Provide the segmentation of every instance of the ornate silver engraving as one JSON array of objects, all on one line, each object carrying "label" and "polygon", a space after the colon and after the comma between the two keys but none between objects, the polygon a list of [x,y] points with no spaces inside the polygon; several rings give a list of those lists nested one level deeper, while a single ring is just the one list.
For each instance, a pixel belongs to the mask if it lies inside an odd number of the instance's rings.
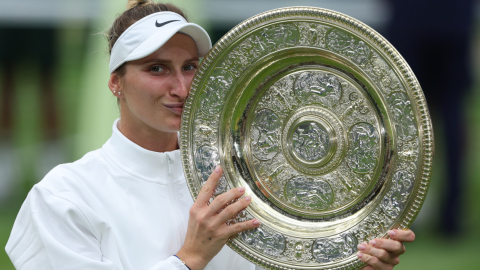
[{"label": "ornate silver engraving", "polygon": [[260,227],[251,230],[245,231],[240,234],[245,243],[251,246],[261,252],[269,256],[278,257],[285,249],[286,244],[284,236],[269,229],[265,226],[261,225]]},{"label": "ornate silver engraving", "polygon": [[313,245],[313,255],[318,262],[323,263],[327,263],[332,262],[346,258],[354,254],[357,250],[357,239],[353,235],[349,233],[345,233],[336,237],[317,239]]},{"label": "ornate silver engraving", "polygon": [[215,115],[219,113],[224,106],[226,94],[228,93],[227,89],[229,88],[233,81],[233,77],[229,72],[225,70],[220,68],[213,71],[209,77],[209,81],[206,85],[206,87],[203,93],[204,97],[201,102],[201,107],[203,112],[209,115]]},{"label": "ornate silver engraving", "polygon": [[196,136],[195,139],[197,145],[208,144],[212,145],[216,143],[217,139],[217,134],[213,129],[208,126],[200,124],[196,124],[198,125],[195,125],[195,130],[196,134],[199,134],[199,136]]},{"label": "ornate silver engraving", "polygon": [[263,28],[259,34],[255,36],[254,41],[256,48],[260,51],[270,52],[276,50],[283,49],[283,48],[295,46],[299,38],[298,28],[293,24],[278,24],[269,27]]},{"label": "ornate silver engraving", "polygon": [[[210,175],[214,170],[216,166],[220,164],[220,158],[219,160],[218,150],[214,147],[206,145],[198,148],[195,153],[195,164],[199,175],[202,180],[202,185],[207,181]],[[227,186],[226,180],[224,176],[222,176],[219,181],[215,189],[215,195],[222,193],[226,190]]]},{"label": "ornate silver engraving", "polygon": [[414,179],[412,174],[406,171],[397,171],[393,177],[393,184],[390,190],[384,198],[382,199],[381,206],[384,212],[388,215],[392,217],[398,216],[403,209],[413,187],[413,183]]},{"label": "ornate silver engraving", "polygon": [[300,32],[300,38],[299,43],[300,45],[313,46],[323,48],[325,47],[325,39],[326,33],[330,28],[320,24],[314,23],[310,23],[302,22],[297,24]]},{"label": "ornate silver engraving", "polygon": [[327,47],[333,51],[337,53],[341,54],[348,58],[355,63],[359,65],[364,65],[369,59],[371,55],[371,51],[364,41],[360,40],[345,32],[337,29],[332,29],[327,35]]},{"label": "ornate silver engraving", "polygon": [[287,260],[299,262],[311,262],[313,259],[312,247],[313,241],[299,241],[299,239],[288,239],[287,242],[287,247],[284,253],[285,256]]},{"label": "ornate silver engraving", "polygon": [[352,127],[349,133],[349,138],[350,146],[347,155],[346,159],[347,163],[352,170],[357,173],[365,173],[369,172],[374,169],[378,161],[379,144],[380,142],[378,134],[374,127],[372,125],[365,123],[359,123]]},{"label": "ornate silver engraving", "polygon": [[298,176],[291,179],[287,182],[285,189],[286,197],[291,204],[302,209],[314,210],[318,211],[323,210],[330,206],[333,200],[334,196],[331,186],[327,182],[323,180],[317,179],[308,179],[302,176]]},{"label": "ornate silver engraving", "polygon": [[390,229],[393,219],[378,208],[376,208],[371,214],[360,223],[355,231],[355,235],[359,242],[367,242],[372,239],[380,237],[386,233]]},{"label": "ornate silver engraving", "polygon": [[261,109],[255,116],[253,124],[251,145],[253,154],[260,160],[267,160],[271,159],[278,153],[279,147],[279,136],[278,132],[282,124],[279,117],[272,111],[268,109]]},{"label": "ornate silver engraving", "polygon": [[392,113],[396,121],[395,125],[399,138],[407,141],[413,139],[417,134],[417,129],[415,123],[414,113],[410,101],[404,93],[400,92],[396,92],[391,94],[388,98],[388,102],[391,108]]},{"label": "ornate silver engraving", "polygon": [[293,149],[296,154],[302,159],[309,161],[315,161],[319,160],[325,156],[328,152],[330,147],[329,137],[328,133],[322,125],[313,121],[307,121],[299,124],[295,129],[292,138]]},{"label": "ornate silver engraving", "polygon": [[301,74],[296,81],[294,86],[295,94],[302,100],[312,99],[326,106],[331,106],[335,104],[340,100],[342,93],[342,86],[339,80],[335,75],[319,71],[312,72],[308,71]]}]

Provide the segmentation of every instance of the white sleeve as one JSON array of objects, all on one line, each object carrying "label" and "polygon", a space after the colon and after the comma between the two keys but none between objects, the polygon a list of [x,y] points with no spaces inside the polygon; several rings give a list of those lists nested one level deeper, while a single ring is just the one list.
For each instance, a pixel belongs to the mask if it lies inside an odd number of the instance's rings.
[{"label": "white sleeve", "polygon": [[188,268],[177,258],[173,256],[170,256],[170,257],[163,261],[158,262],[156,265],[149,269],[150,270],[174,270],[172,269],[179,270],[188,270]]},{"label": "white sleeve", "polygon": [[[77,205],[63,197],[55,195],[43,187],[36,185],[30,192],[22,206],[17,217],[8,242],[5,249],[11,260],[17,270],[76,270],[81,269],[104,270],[123,270],[122,265],[116,265],[111,261],[104,257],[103,258],[99,239],[102,237],[96,232],[86,216]],[[189,270],[174,257],[170,257],[165,260],[159,262],[149,270]]]}]

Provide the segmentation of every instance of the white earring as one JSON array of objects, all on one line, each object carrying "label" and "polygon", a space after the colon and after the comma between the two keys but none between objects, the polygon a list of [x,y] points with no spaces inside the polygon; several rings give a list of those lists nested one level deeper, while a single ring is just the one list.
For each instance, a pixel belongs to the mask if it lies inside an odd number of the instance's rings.
[{"label": "white earring", "polygon": [[118,92],[119,97],[121,94],[121,92]]},{"label": "white earring", "polygon": [[114,94],[116,94],[116,91],[113,91]]}]

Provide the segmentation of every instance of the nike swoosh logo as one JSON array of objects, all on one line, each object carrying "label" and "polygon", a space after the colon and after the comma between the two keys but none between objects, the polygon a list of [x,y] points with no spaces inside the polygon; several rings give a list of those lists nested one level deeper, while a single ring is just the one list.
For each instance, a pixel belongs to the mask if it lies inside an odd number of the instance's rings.
[{"label": "nike swoosh logo", "polygon": [[161,27],[165,25],[176,21],[181,21],[179,20],[169,20],[171,21],[167,21],[162,23],[158,23],[158,21],[156,21],[156,27]]}]

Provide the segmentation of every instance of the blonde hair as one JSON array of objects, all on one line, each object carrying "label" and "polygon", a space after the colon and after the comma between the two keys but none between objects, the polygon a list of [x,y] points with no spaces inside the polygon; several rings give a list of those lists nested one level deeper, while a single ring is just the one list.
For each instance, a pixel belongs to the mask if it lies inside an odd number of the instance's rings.
[{"label": "blonde hair", "polygon": [[137,6],[142,6],[153,3],[152,2],[152,0],[128,0],[127,5],[127,10],[133,8]]}]

